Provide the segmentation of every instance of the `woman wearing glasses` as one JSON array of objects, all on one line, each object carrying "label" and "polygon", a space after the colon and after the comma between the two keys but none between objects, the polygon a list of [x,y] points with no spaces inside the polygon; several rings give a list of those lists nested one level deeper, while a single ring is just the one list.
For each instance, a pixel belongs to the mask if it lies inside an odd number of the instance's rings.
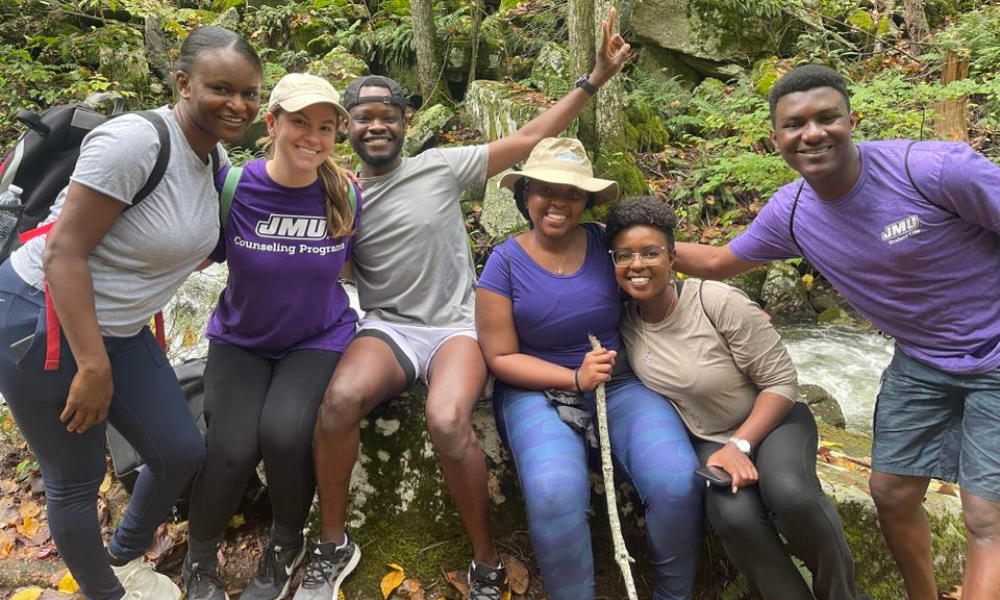
[{"label": "woman wearing glasses", "polygon": [[[634,370],[644,383],[672,400],[691,433],[699,460],[720,476],[706,495],[706,512],[732,560],[746,576],[758,597],[772,599],[855,600],[854,567],[837,512],[823,493],[816,475],[817,429],[811,413],[798,399],[797,373],[778,335],[758,307],[740,291],[722,283],[694,280],[676,281],[673,274],[675,216],[667,205],[649,196],[622,201],[609,212],[607,231],[618,285],[633,298],[625,306],[620,330]],[[813,574],[813,591],[809,589],[783,545],[779,533]]]},{"label": "woman wearing glasses", "polygon": [[[594,596],[594,567],[588,518],[589,499],[588,454],[597,447],[593,389],[606,383],[610,437],[620,473],[633,481],[645,507],[647,537],[652,563],[654,599],[690,599],[701,538],[701,489],[693,475],[697,462],[681,419],[670,403],[641,384],[629,370],[617,328],[621,310],[620,296],[604,243],[603,228],[596,224],[579,225],[584,209],[613,200],[618,191],[616,182],[596,179],[582,145],[575,139],[549,138],[538,144],[526,162],[524,170],[504,176],[500,184],[513,190],[518,208],[532,224],[530,229],[495,248],[480,279],[476,297],[477,333],[488,365],[496,377],[495,408],[499,428],[513,455],[526,503],[531,539],[550,600],[592,600]],[[592,351],[587,335],[591,331],[599,338],[604,349]]]}]

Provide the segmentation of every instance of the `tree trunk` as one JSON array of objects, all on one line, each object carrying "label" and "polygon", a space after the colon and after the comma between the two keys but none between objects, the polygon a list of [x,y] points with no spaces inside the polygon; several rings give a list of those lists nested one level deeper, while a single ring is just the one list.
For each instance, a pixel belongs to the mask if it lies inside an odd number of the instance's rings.
[{"label": "tree trunk", "polygon": [[436,29],[433,16],[433,0],[411,0],[411,10],[414,42],[416,47],[418,77],[420,92],[423,97],[423,106],[431,106],[451,98],[443,81],[441,63],[437,50],[437,42]]},{"label": "tree trunk", "polygon": [[[569,32],[570,66],[573,79],[589,71],[594,63],[595,51],[595,13],[594,8],[595,0],[569,0],[567,6],[567,24]],[[595,122],[596,116],[596,102],[590,102],[579,115],[578,137],[589,150],[596,151],[598,139]],[[601,39],[598,32],[597,40]]]},{"label": "tree trunk", "polygon": [[[624,78],[619,75],[612,78],[602,86],[596,98],[596,127],[598,146],[595,150],[601,153],[613,153],[626,151],[625,129],[626,119],[625,115]],[[594,19],[592,30],[596,32],[594,46],[596,52],[600,52],[600,45],[602,37],[602,20],[608,15],[610,8],[616,5],[615,0],[594,0]]]},{"label": "tree trunk", "polygon": [[911,53],[917,55],[921,52],[920,43],[928,36],[929,28],[923,4],[923,0],[904,0],[904,16],[910,40],[914,42],[911,46]]},{"label": "tree trunk", "polygon": [[471,49],[470,68],[467,83],[471,84],[474,79],[475,81],[478,56],[478,51],[479,37],[484,9],[483,0],[473,0],[472,4],[473,18],[473,22],[470,40]]},{"label": "tree trunk", "polygon": [[[967,98],[963,96],[954,100],[947,100],[937,103],[934,107],[935,117],[933,123],[934,137],[940,139],[968,142],[968,131],[966,118],[967,112]],[[959,57],[955,52],[948,51],[945,55],[945,63],[942,75],[942,84],[946,85],[954,81],[968,78],[968,59]]]}]

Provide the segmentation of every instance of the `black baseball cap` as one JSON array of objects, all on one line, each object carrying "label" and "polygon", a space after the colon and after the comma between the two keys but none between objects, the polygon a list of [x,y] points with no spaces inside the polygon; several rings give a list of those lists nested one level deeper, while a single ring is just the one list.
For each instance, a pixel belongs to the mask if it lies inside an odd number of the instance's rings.
[{"label": "black baseball cap", "polygon": [[[404,113],[410,105],[409,99],[404,96],[400,84],[394,80],[383,76],[371,75],[355,79],[348,86],[344,95],[343,105],[348,111],[356,105],[371,103],[379,103],[397,105]],[[364,87],[382,87],[390,90],[390,96],[359,96],[359,92]]]}]

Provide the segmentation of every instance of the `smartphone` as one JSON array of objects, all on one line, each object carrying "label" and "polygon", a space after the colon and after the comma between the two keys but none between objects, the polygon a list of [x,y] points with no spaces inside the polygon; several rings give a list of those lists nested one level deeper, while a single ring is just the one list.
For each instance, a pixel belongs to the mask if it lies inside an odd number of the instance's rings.
[{"label": "smartphone", "polygon": [[27,352],[35,335],[34,333],[26,337],[11,344],[10,347],[13,354],[16,360],[19,361],[23,359]]},{"label": "smartphone", "polygon": [[711,466],[707,466],[695,470],[695,474],[705,480],[712,485],[723,487],[727,487],[732,485],[732,476],[722,468]]}]

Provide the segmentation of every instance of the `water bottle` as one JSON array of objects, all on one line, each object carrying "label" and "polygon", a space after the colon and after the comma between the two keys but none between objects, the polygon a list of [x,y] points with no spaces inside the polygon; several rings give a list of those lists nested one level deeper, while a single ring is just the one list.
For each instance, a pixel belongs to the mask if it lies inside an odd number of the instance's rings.
[{"label": "water bottle", "polygon": [[0,195],[0,253],[6,254],[11,249],[11,238],[18,233],[16,230],[20,215],[23,208],[21,201],[23,190],[19,187],[15,185],[10,185],[6,191]]}]

